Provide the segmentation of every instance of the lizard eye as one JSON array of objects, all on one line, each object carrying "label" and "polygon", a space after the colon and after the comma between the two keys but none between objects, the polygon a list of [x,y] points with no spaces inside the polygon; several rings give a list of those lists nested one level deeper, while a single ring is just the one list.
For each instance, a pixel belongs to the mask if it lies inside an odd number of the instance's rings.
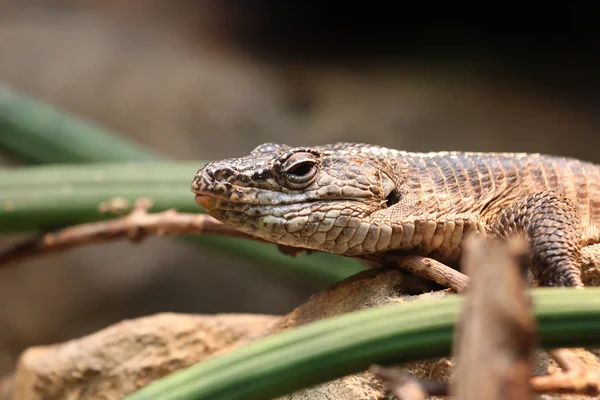
[{"label": "lizard eye", "polygon": [[292,175],[296,177],[300,177],[305,176],[311,173],[315,164],[315,162],[311,160],[312,161],[306,161],[300,162],[288,168],[286,172],[288,175]]},{"label": "lizard eye", "polygon": [[318,160],[314,158],[314,155],[307,153],[295,153],[286,160],[282,167],[282,172],[284,177],[291,182],[296,183],[305,183],[311,180],[316,175]]}]

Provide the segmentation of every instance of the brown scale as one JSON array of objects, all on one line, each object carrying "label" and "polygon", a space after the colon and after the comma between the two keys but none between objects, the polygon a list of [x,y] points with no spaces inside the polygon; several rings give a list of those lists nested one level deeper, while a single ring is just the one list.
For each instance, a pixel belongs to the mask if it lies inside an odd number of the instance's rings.
[{"label": "brown scale", "polygon": [[[532,248],[533,260],[532,270],[542,285],[581,286],[578,266],[580,262],[581,246],[598,242],[599,204],[589,200],[600,196],[597,183],[589,186],[588,175],[599,172],[597,166],[575,160],[551,157],[511,155],[454,154],[430,158],[429,167],[444,171],[444,179],[439,178],[432,180],[439,186],[454,182],[459,184],[448,187],[438,187],[436,193],[450,192],[454,194],[456,211],[461,212],[466,208],[479,213],[489,234],[503,238],[513,234],[521,234],[527,238]],[[591,188],[596,189],[594,193],[590,193]]]}]

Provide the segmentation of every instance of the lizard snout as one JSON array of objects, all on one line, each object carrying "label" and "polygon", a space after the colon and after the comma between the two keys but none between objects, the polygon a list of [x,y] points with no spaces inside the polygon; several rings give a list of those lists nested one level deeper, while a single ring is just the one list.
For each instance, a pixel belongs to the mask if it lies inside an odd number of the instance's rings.
[{"label": "lizard snout", "polygon": [[196,195],[194,200],[208,212],[218,204],[217,200],[231,200],[235,194],[233,188],[232,180],[235,180],[236,175],[236,171],[228,166],[217,163],[209,163],[199,170],[193,180],[191,186],[191,191]]},{"label": "lizard snout", "polygon": [[206,194],[206,192],[212,192],[224,186],[231,186],[229,181],[233,175],[234,177],[235,171],[227,166],[217,165],[210,163],[199,170],[194,178],[191,187],[191,192],[198,194]]}]

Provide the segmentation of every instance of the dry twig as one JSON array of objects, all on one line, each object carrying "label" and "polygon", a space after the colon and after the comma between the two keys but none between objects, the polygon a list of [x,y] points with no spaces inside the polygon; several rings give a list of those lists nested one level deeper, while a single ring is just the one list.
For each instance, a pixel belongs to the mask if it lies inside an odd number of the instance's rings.
[{"label": "dry twig", "polygon": [[463,292],[467,286],[469,279],[466,275],[442,263],[431,258],[415,255],[406,255],[391,252],[384,255],[384,261],[392,263],[398,267],[403,269],[414,275],[433,281],[458,293]]},{"label": "dry twig", "polygon": [[124,239],[128,239],[134,242],[139,242],[149,235],[211,234],[259,240],[236,230],[205,214],[195,214],[179,213],[174,210],[169,210],[154,214],[147,213],[152,204],[146,199],[141,199],[136,202],[135,207],[129,215],[111,220],[82,224],[43,234],[33,239],[17,245],[0,255],[0,267],[2,267],[34,257],[63,251],[80,246]]},{"label": "dry twig", "polygon": [[456,380],[451,387],[451,392],[462,400],[477,399],[506,399],[525,400],[530,398],[531,390],[529,383],[534,360],[533,353],[536,341],[535,321],[530,311],[530,300],[526,293],[526,282],[524,274],[526,266],[526,247],[522,241],[505,243],[497,241],[471,238],[466,246],[463,266],[471,278],[461,320],[454,343],[454,354],[458,360]]},{"label": "dry twig", "polygon": [[557,349],[549,352],[563,371],[553,368],[549,368],[548,375],[537,376],[532,378],[532,386],[535,392],[540,393],[564,393],[594,396],[600,395],[600,372],[582,366],[569,349]]}]

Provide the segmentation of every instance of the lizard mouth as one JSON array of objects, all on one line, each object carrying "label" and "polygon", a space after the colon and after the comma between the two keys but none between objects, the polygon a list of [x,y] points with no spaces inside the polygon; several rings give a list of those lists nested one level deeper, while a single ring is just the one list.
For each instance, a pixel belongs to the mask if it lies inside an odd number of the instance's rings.
[{"label": "lizard mouth", "polygon": [[233,196],[229,193],[214,193],[210,191],[194,191],[195,195],[194,200],[199,205],[208,212],[215,209],[220,209],[233,207],[250,206],[259,206],[262,204],[249,201],[242,198],[232,198]]},{"label": "lizard mouth", "polygon": [[195,197],[195,202],[202,207],[202,208],[207,209],[213,208],[216,203],[218,199],[218,198],[209,194],[196,194]]}]

